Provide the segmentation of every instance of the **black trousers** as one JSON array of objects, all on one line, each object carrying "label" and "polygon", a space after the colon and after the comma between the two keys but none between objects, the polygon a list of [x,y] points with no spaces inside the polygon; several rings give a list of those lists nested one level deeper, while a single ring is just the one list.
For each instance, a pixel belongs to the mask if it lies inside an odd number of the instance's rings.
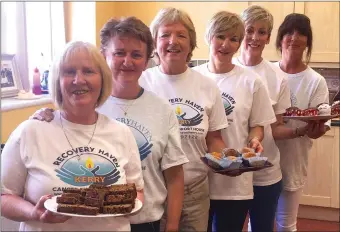
[{"label": "black trousers", "polygon": [[282,189],[282,180],[272,185],[266,186],[254,186],[254,198],[251,203],[249,212],[250,216],[251,228],[252,232],[272,232],[274,228],[275,215],[276,213],[278,202]]},{"label": "black trousers", "polygon": [[137,224],[131,224],[131,232],[160,232],[160,220],[152,222]]},{"label": "black trousers", "polygon": [[251,200],[211,200],[210,203],[209,220],[208,227],[207,231],[209,232],[213,231],[220,232],[242,232],[243,227],[249,208],[250,208]]}]

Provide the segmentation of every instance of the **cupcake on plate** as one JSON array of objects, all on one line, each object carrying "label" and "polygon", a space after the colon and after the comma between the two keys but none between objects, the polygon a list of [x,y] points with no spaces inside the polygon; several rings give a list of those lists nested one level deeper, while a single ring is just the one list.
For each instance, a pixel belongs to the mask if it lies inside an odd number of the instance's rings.
[{"label": "cupcake on plate", "polygon": [[247,166],[249,163],[249,166],[254,167],[263,167],[266,162],[268,158],[266,157],[262,157],[261,158],[260,153],[255,153],[254,149],[246,147],[242,149],[242,157],[246,164]]},{"label": "cupcake on plate", "polygon": [[326,103],[321,103],[323,104],[319,104],[317,108],[319,112],[319,115],[331,115],[331,107],[330,105]]}]

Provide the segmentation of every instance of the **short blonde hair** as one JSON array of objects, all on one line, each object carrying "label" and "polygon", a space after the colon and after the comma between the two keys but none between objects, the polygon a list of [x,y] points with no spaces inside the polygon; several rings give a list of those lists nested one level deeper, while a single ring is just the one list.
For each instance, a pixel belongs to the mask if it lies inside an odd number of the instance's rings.
[{"label": "short blonde hair", "polygon": [[219,34],[224,33],[231,31],[235,31],[234,32],[239,34],[240,36],[240,43],[241,43],[244,37],[244,30],[245,32],[244,24],[242,20],[237,14],[225,11],[219,11],[209,20],[205,35],[205,39],[208,45],[210,45],[210,43],[213,37]]},{"label": "short blonde hair", "polygon": [[112,89],[112,75],[111,71],[106,62],[103,56],[97,48],[93,45],[89,43],[80,41],[75,41],[67,44],[62,53],[54,60],[52,68],[50,74],[49,82],[49,86],[50,94],[55,105],[57,107],[60,109],[64,109],[63,106],[63,98],[61,90],[60,81],[61,76],[63,71],[63,67],[77,53],[81,51],[86,51],[89,55],[94,64],[100,69],[100,73],[102,78],[102,82],[100,94],[99,98],[97,100],[96,107],[101,106],[107,99],[111,95]]},{"label": "short blonde hair", "polygon": [[257,5],[252,5],[246,9],[241,13],[241,17],[246,25],[250,25],[258,21],[265,21],[268,25],[268,29],[269,35],[271,34],[273,27],[273,17],[271,13],[269,11],[262,7]]},{"label": "short blonde hair", "polygon": [[[161,26],[165,24],[178,23],[179,23],[183,24],[186,29],[188,30],[190,43],[190,47],[191,49],[189,53],[186,61],[189,62],[191,59],[193,54],[192,54],[197,45],[196,33],[194,25],[189,15],[185,12],[181,10],[175,8],[169,7],[171,8],[164,8],[159,11],[151,23],[150,26],[151,33],[155,44],[156,44],[157,38],[157,34],[160,27]],[[157,52],[155,52],[155,55],[158,56]]]}]

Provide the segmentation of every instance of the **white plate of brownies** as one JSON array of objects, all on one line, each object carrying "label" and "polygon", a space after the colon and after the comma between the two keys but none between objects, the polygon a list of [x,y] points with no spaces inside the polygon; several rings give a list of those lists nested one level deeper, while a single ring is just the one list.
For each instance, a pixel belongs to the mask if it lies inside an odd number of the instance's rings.
[{"label": "white plate of brownies", "polygon": [[94,213],[90,215],[86,214],[81,214],[81,212],[84,208],[89,214],[94,207],[87,206],[83,205],[69,205],[69,207],[72,207],[74,211],[77,211],[77,213],[72,213],[58,212],[58,208],[57,197],[59,196],[55,196],[45,201],[44,205],[46,209],[54,213],[67,216],[76,217],[90,217],[94,218],[103,217],[116,217],[125,216],[136,213],[141,209],[143,204],[140,200],[136,198],[135,201],[134,207],[131,211],[128,209],[129,205],[120,205],[110,206],[113,207],[118,207],[123,208],[121,207],[125,207],[127,208],[122,210],[130,211],[131,212],[126,213],[122,213],[108,214],[110,213],[105,214],[101,213],[97,213],[94,211],[91,212]]}]

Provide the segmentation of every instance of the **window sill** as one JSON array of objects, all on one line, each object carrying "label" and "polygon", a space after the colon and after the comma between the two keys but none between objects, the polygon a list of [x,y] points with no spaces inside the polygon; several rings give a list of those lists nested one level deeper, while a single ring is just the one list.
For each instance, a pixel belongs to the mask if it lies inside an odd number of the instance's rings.
[{"label": "window sill", "polygon": [[46,104],[53,103],[52,100],[49,95],[42,95],[42,97],[37,99],[26,99],[6,98],[2,98],[1,101],[1,112],[11,111],[12,110],[29,107],[33,106],[42,105]]}]

